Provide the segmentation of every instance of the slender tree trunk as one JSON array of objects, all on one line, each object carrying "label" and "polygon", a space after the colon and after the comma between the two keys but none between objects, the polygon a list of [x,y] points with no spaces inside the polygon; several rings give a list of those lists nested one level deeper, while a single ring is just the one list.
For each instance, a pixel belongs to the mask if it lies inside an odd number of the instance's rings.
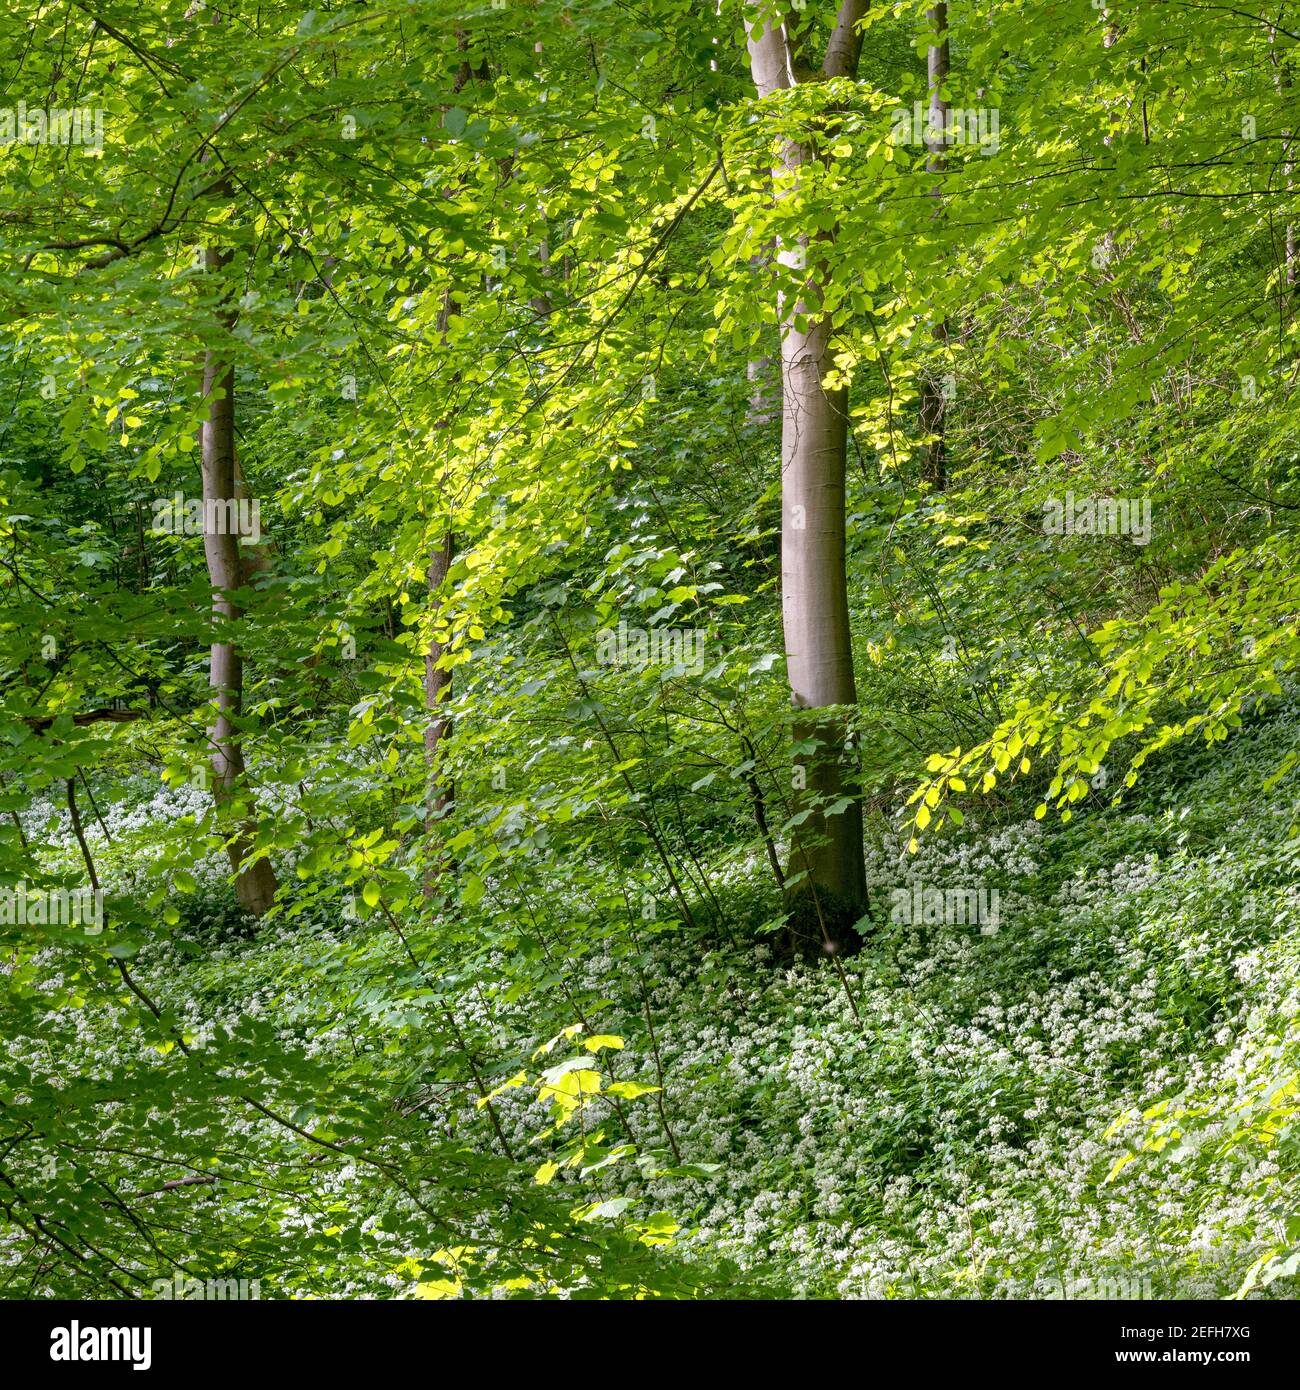
[{"label": "slender tree trunk", "polygon": [[[540,236],[537,246],[540,273],[544,278],[549,271],[550,261],[550,247],[545,220],[543,219]],[[548,318],[553,312],[553,305],[548,291],[544,289],[529,300],[529,305],[538,316],[543,319]]]},{"label": "slender tree trunk", "polygon": [[746,377],[750,387],[746,415],[748,428],[752,431],[765,430],[775,420],[777,411],[776,393],[773,387],[773,362],[771,358],[763,357],[749,360],[746,369]]},{"label": "slender tree trunk", "polygon": [[[811,235],[788,240],[777,251],[783,265],[805,273],[804,289],[794,303],[781,305],[782,449],[782,612],[787,667],[793,705],[804,714],[795,725],[796,742],[815,746],[796,755],[793,780],[796,807],[808,814],[794,832],[786,883],[792,945],[802,954],[849,953],[861,943],[851,927],[866,910],[861,810],[845,711],[856,702],[845,562],[845,486],[848,392],[823,386],[832,364],[830,321],[819,316],[819,266],[808,266],[809,248],[823,244]],[[770,23],[761,34],[751,24],[747,37],[752,76],[761,99],[817,76],[794,46],[785,25]],[[867,6],[845,0],[819,76],[853,76],[861,41],[856,27]],[[800,170],[813,156],[809,144],[788,140],[773,182],[780,198],[794,194]]]},{"label": "slender tree trunk", "polygon": [[[452,723],[446,707],[452,696],[453,673],[442,665],[445,648],[431,634],[425,658],[424,691],[427,720],[424,739],[427,779],[425,827],[428,860],[424,880],[425,898],[434,896],[438,877],[446,866],[444,856],[434,853],[433,846],[438,822],[446,816],[454,801],[454,787],[443,766],[443,743],[450,735]],[[430,550],[427,578],[431,611],[438,606],[455,553],[455,538],[449,521],[442,537]],[[444,296],[438,319],[439,340],[445,342],[451,316],[459,313],[459,306],[448,289]]]},{"label": "slender tree trunk", "polygon": [[[425,659],[424,690],[427,717],[424,740],[428,782],[426,801],[426,840],[429,847],[429,866],[425,875],[425,895],[433,895],[442,859],[432,851],[433,839],[438,833],[437,822],[446,816],[454,801],[454,785],[442,766],[442,743],[450,735],[452,724],[447,705],[452,693],[452,672],[440,664],[445,648],[431,638]],[[449,530],[442,541],[431,550],[428,574],[428,585],[431,604],[437,604],[454,556],[454,536]]]},{"label": "slender tree trunk", "polygon": [[[747,405],[747,425],[751,432],[764,432],[778,418],[779,404],[779,388],[777,383],[774,356],[764,355],[747,361],[746,376],[750,389]],[[761,251],[750,258],[749,264],[757,279],[761,280],[776,256],[778,249],[774,240],[765,243]]]},{"label": "slender tree trunk", "polygon": [[[844,715],[825,713],[827,707],[857,704],[846,579],[845,490],[848,392],[826,390],[822,382],[830,367],[830,324],[821,319],[801,334],[787,321],[782,342],[783,407],[782,436],[782,612],[788,674],[794,707],[811,715],[796,724],[795,738],[819,745],[796,761],[796,805],[818,807],[796,831],[789,877],[807,874],[807,881],[794,883],[795,915],[791,925],[803,950],[854,944],[844,930],[863,913],[866,899],[861,813]],[[832,803],[845,796],[851,799],[837,814],[822,814],[822,799]]]},{"label": "slender tree trunk", "polygon": [[[1111,18],[1109,8],[1102,7],[1102,17],[1106,24],[1102,38],[1103,48],[1108,49],[1112,48],[1118,40],[1119,34],[1118,26]],[[1113,229],[1109,229],[1103,234],[1102,243],[1104,250],[1103,259],[1105,266],[1111,266],[1118,256],[1118,241]],[[1103,144],[1109,148],[1113,143],[1114,133],[1120,123],[1120,116],[1112,109],[1107,115],[1108,129],[1103,138]]]},{"label": "slender tree trunk", "polygon": [[[453,728],[447,707],[452,695],[453,676],[451,670],[443,667],[444,646],[433,639],[431,632],[424,667],[424,694],[427,720],[424,741],[427,780],[425,819],[427,864],[423,884],[426,899],[435,896],[438,879],[448,866],[448,857],[433,849],[438,822],[446,816],[454,802],[454,785],[444,769],[444,744]],[[430,549],[427,577],[431,611],[437,607],[456,552],[452,519],[448,515],[442,537]],[[465,57],[459,64],[453,90],[459,94],[471,81],[488,82],[491,73],[485,60],[476,70]],[[444,293],[437,324],[440,343],[445,345],[452,315],[459,315],[460,307],[449,287]],[[457,48],[465,53],[470,48],[467,33],[457,30]],[[446,188],[443,195],[450,200],[455,189]],[[542,306],[534,302],[534,308],[543,313]],[[550,313],[549,301],[543,312]],[[544,257],[549,261],[549,246]]]},{"label": "slender tree trunk", "polygon": [[[225,523],[237,513],[235,440],[234,369],[213,350],[205,354],[203,387],[208,412],[202,427],[202,484],[204,508],[204,544],[215,620],[225,625],[236,623],[243,615],[231,596],[245,582],[237,528]],[[251,798],[244,783],[245,767],[238,724],[242,706],[243,684],[242,656],[233,640],[212,641],[209,680],[216,712],[215,723],[209,732],[214,799],[218,807],[243,799],[251,809]],[[241,829],[228,846],[237,896],[245,909],[259,916],[271,907],[277,887],[274,870],[266,858],[247,863],[257,824],[250,810],[245,812]],[[226,254],[210,247],[205,254],[206,271],[218,273],[226,262]],[[224,316],[227,328],[233,326],[232,314]]]},{"label": "slender tree trunk", "polygon": [[[928,173],[940,174],[945,166],[944,152],[949,103],[942,93],[951,68],[948,34],[948,4],[944,1],[927,10],[927,18],[936,35],[936,41],[929,46],[927,56],[928,108],[926,139]],[[947,470],[946,415],[948,399],[944,378],[930,371],[923,378],[920,396],[920,428],[923,439],[919,476],[935,491],[945,487]],[[934,339],[944,345],[949,341],[952,326],[946,318],[934,328]],[[930,195],[938,201],[942,196],[942,189],[936,184]],[[934,217],[942,216],[942,206],[937,206]]]},{"label": "slender tree trunk", "polygon": [[[1279,295],[1281,306],[1281,327],[1285,333],[1294,312],[1297,278],[1297,235],[1295,222],[1288,220],[1284,235],[1283,287]],[[1293,86],[1291,55],[1290,47],[1281,48],[1276,28],[1270,31],[1270,54],[1275,74],[1275,84],[1279,94],[1289,107],[1289,95]],[[1292,130],[1284,127],[1281,132],[1283,157],[1281,172],[1288,205],[1294,188],[1294,165],[1291,155]]]},{"label": "slender tree trunk", "polygon": [[[268,573],[273,566],[272,543],[261,524],[260,515],[258,523],[259,539],[253,544],[240,546],[242,581],[246,586],[252,584],[258,576]],[[249,486],[236,449],[234,467],[234,478],[235,496],[240,503],[249,503],[250,512],[256,501]]]}]

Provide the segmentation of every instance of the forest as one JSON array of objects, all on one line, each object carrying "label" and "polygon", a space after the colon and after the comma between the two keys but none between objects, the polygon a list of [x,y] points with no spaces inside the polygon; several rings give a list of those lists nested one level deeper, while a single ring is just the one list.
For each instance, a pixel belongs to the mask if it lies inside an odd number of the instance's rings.
[{"label": "forest", "polygon": [[[0,1300],[30,1302],[894,1301],[935,1304],[1231,1300],[1235,1312],[1300,1294],[1300,5],[1277,0],[314,0],[7,0],[0,22]],[[77,1360],[76,1324],[49,1356]]]}]

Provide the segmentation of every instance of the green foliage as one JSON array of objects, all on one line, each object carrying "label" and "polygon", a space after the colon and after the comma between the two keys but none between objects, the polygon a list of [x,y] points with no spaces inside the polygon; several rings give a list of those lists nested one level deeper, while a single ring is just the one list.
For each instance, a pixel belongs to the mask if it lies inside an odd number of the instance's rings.
[{"label": "green foliage", "polygon": [[[326,6],[103,2],[86,11],[19,2],[0,42],[5,102],[102,114],[102,139],[0,145],[0,889],[38,895],[102,885],[104,923],[0,919],[0,1285],[7,1296],[144,1296],[175,1273],[260,1279],[264,1296],[577,1297],[1024,1293],[1074,1248],[1180,1287],[1177,1237],[1228,1248],[1232,1289],[1279,1292],[1296,1273],[1292,873],[1298,580],[1292,20],[1217,9],[1068,10],[990,0],[952,7],[951,108],[998,117],[995,140],[928,151],[898,120],[927,98],[923,56],[934,36],[920,0],[867,9],[858,74],[754,96],[744,29],[781,19],[767,4],[400,1]],[[792,833],[825,807],[796,797],[782,627],[778,362],[783,319],[804,320],[808,247],[850,407],[847,559],[858,697],[850,721],[874,882],[861,957],[783,971]],[[240,467],[261,518],[232,616],[216,616],[202,538],[158,523],[160,504],[199,497],[207,359],[232,369]],[[973,873],[1017,902],[1016,922],[961,943],[889,916],[892,889]],[[213,643],[237,646],[245,684],[233,731],[248,768],[224,798],[210,788]],[[275,865],[276,905],[254,921],[233,895],[228,851]],[[943,384],[947,485],[923,476],[922,398]],[[1050,528],[1067,497],[1137,506],[1134,526]],[[826,0],[785,16],[807,53],[822,51],[840,8]],[[1179,1157],[1179,1213],[1164,1222],[1155,1170]],[[798,175],[772,172],[792,139],[808,150]],[[970,1064],[941,1057],[948,1027],[968,1038]],[[1114,1010],[1113,1031],[1088,1033],[1088,1010]]]}]

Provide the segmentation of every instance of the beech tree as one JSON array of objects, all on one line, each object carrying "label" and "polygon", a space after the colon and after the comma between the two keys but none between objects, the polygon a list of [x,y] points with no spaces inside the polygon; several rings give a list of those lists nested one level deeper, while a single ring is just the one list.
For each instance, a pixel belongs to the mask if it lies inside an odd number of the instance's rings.
[{"label": "beech tree", "polygon": [[[945,167],[946,124],[950,106],[945,92],[950,70],[947,0],[942,0],[926,11],[926,22],[933,26],[934,34],[927,48],[927,126],[924,141],[927,152],[926,170],[938,176]],[[946,481],[946,444],[945,425],[948,400],[947,376],[930,371],[923,378],[920,390],[919,422],[922,435],[920,477],[938,491]],[[947,344],[952,330],[951,322],[945,317],[933,328],[933,335],[940,344]],[[934,216],[943,216],[941,188],[936,184],[931,193],[938,203]]]},{"label": "beech tree", "polygon": [[[257,825],[252,796],[247,781],[241,727],[244,688],[243,659],[237,636],[242,613],[236,596],[252,579],[252,551],[245,555],[238,526],[231,523],[239,514],[240,488],[235,429],[235,368],[217,343],[204,353],[202,391],[206,412],[201,431],[201,461],[204,548],[213,595],[212,610],[215,628],[211,646],[209,675],[215,718],[209,734],[213,795],[219,806],[234,806],[237,827],[227,847],[235,878],[235,890],[242,905],[255,915],[265,913],[275,900],[276,878],[268,857],[252,854]],[[216,246],[204,249],[204,271],[219,277],[229,266],[230,255]],[[218,315],[222,335],[227,337],[235,325],[235,313],[227,304]]]},{"label": "beech tree", "polygon": [[[826,384],[834,366],[832,324],[818,304],[828,255],[833,254],[834,232],[808,232],[777,247],[777,259],[804,281],[799,291],[781,304],[781,590],[785,654],[792,702],[801,717],[796,729],[795,788],[806,818],[796,831],[787,883],[793,916],[792,931],[800,950],[845,952],[856,948],[852,927],[866,907],[861,811],[850,736],[850,711],[857,702],[845,562],[845,482],[848,424],[848,387]],[[840,8],[820,65],[812,66],[805,49],[809,26],[800,12],[760,11],[745,18],[750,66],[759,100],[770,102],[800,84],[855,76],[862,40],[859,27],[868,6],[847,0]],[[783,140],[782,159],[772,176],[774,199],[798,198],[802,174],[816,157],[811,140],[794,135]]]},{"label": "beech tree", "polygon": [[[1023,1295],[1027,1276],[1110,1261],[1219,1296],[1295,1289],[1297,1183],[1278,1106],[1296,1093],[1294,859],[1300,706],[1300,480],[1296,467],[1294,16],[1206,6],[1130,6],[649,0],[637,7],[556,0],[345,0],[313,8],[286,0],[14,0],[0,35],[0,1102],[0,1296],[143,1298],[211,1280],[260,1278],[266,1299]],[[979,150],[942,129],[974,83],[1003,137]],[[256,545],[231,520],[255,501],[265,513]]]}]

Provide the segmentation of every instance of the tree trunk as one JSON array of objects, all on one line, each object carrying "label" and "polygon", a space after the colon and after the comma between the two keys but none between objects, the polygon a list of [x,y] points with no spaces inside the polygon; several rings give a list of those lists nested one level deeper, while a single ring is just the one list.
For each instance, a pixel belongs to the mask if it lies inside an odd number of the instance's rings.
[{"label": "tree trunk", "polygon": [[[781,264],[806,272],[804,290],[793,304],[781,304],[782,453],[782,612],[788,675],[794,708],[808,713],[795,724],[796,742],[815,741],[814,750],[797,752],[794,770],[795,806],[807,816],[794,830],[786,889],[791,943],[800,954],[848,954],[861,944],[852,927],[866,910],[861,808],[844,710],[856,702],[845,562],[845,487],[848,391],[826,391],[823,382],[832,365],[830,322],[817,316],[819,266],[808,267],[808,247],[819,243],[812,237],[797,237],[778,248]],[[801,57],[797,63],[785,25],[770,23],[761,34],[750,24],[747,34],[751,71],[760,99],[795,85],[797,72],[818,81]],[[856,27],[867,6],[845,0],[820,73],[824,77],[853,76],[861,40]],[[807,144],[789,141],[773,185],[787,189],[813,155]]]},{"label": "tree trunk", "polygon": [[[796,760],[796,806],[814,811],[796,830],[790,863],[792,932],[802,953],[828,949],[833,943],[841,953],[857,944],[850,928],[866,908],[861,811],[844,716],[821,713],[831,706],[853,706],[856,698],[845,561],[845,488],[848,392],[826,390],[822,382],[829,368],[830,326],[824,319],[800,334],[787,322],[782,341],[783,412],[782,425],[782,601],[784,642],[792,699],[796,709],[819,713],[795,724],[796,741],[815,740],[819,747]],[[838,814],[823,814],[823,797],[832,803],[843,796],[851,800]]]},{"label": "tree trunk", "polygon": [[[425,707],[428,718],[424,736],[427,782],[425,820],[427,863],[424,878],[424,894],[427,899],[435,895],[437,880],[446,867],[445,856],[435,853],[433,847],[438,822],[445,817],[454,801],[454,787],[442,768],[442,743],[451,733],[451,720],[445,708],[452,695],[453,672],[441,664],[445,648],[431,636],[425,659],[424,682]],[[455,538],[449,518],[442,539],[431,547],[427,577],[431,611],[437,607],[454,557]],[[438,318],[439,340],[445,344],[451,316],[459,314],[461,308],[448,289],[444,295]]]},{"label": "tree trunk", "polygon": [[773,363],[771,358],[763,357],[750,360],[747,364],[746,375],[750,390],[747,402],[746,425],[751,432],[765,431],[776,418],[776,393],[771,380]]},{"label": "tree trunk", "polygon": [[[425,662],[423,682],[427,720],[424,737],[427,784],[425,803],[425,846],[427,856],[423,887],[426,900],[436,895],[438,879],[449,866],[448,856],[433,849],[438,822],[446,816],[454,801],[454,786],[443,767],[443,743],[450,735],[452,722],[445,706],[451,700],[453,677],[451,670],[440,665],[445,647],[433,639],[431,632]],[[456,552],[452,517],[448,515],[442,539],[431,547],[427,577],[431,611],[436,608]],[[459,94],[473,79],[485,83],[491,75],[486,60],[475,70],[466,58],[459,63],[453,90]],[[450,286],[444,293],[436,325],[440,343],[445,346],[451,317],[461,312]],[[468,52],[468,35],[462,30],[456,32],[457,49]],[[550,315],[549,298],[544,305],[535,300],[532,305],[539,314]],[[549,262],[549,252],[543,224],[544,261]],[[454,196],[454,188],[445,188],[443,196],[449,200]]]},{"label": "tree trunk", "polygon": [[[428,783],[425,822],[426,845],[429,856],[424,882],[425,897],[433,896],[443,866],[442,857],[433,852],[434,837],[439,833],[437,824],[448,812],[454,800],[454,787],[441,765],[441,744],[451,733],[451,720],[446,707],[452,692],[452,672],[440,664],[445,648],[431,638],[425,660],[424,683],[425,706],[428,717],[424,739]],[[454,535],[448,530],[442,542],[431,549],[428,573],[428,585],[431,604],[436,605],[454,557]]]},{"label": "tree trunk", "polygon": [[[204,544],[215,620],[227,625],[238,621],[242,614],[230,595],[245,582],[237,529],[222,523],[238,515],[234,423],[234,369],[211,350],[205,355],[203,386],[208,411],[202,427],[202,485],[204,508]],[[242,705],[243,683],[242,657],[233,641],[212,641],[209,682],[217,714],[209,734],[214,800],[219,808],[245,797],[251,807],[244,781],[245,770],[238,721]],[[277,887],[273,868],[266,858],[246,863],[256,829],[256,820],[245,810],[241,830],[227,845],[238,899],[246,910],[259,916],[271,907]],[[209,248],[204,255],[207,272],[219,272],[227,260],[225,253]]]},{"label": "tree trunk", "polygon": [[[1288,219],[1284,235],[1283,284],[1279,296],[1282,331],[1286,331],[1294,312],[1297,278],[1297,236],[1295,223]],[[1292,88],[1292,53],[1289,47],[1279,52],[1278,32],[1274,27],[1270,32],[1270,55],[1275,74],[1275,86],[1285,105],[1289,107],[1289,94]],[[1288,204],[1294,187],[1294,166],[1291,156],[1292,131],[1284,126],[1281,132],[1281,146],[1283,154],[1281,173]]]},{"label": "tree trunk", "polygon": [[[928,108],[926,140],[928,172],[939,174],[944,168],[944,143],[949,104],[942,93],[950,71],[947,2],[943,1],[927,10],[927,19],[934,29],[937,41],[929,46],[927,56]],[[942,490],[946,482],[946,411],[948,400],[944,379],[931,372],[924,375],[920,396],[920,428],[923,438],[919,477],[934,490]],[[934,337],[941,345],[948,342],[952,328],[946,318],[934,330]],[[943,196],[937,184],[930,192],[937,201]],[[937,206],[934,217],[942,216],[942,208]]]}]

